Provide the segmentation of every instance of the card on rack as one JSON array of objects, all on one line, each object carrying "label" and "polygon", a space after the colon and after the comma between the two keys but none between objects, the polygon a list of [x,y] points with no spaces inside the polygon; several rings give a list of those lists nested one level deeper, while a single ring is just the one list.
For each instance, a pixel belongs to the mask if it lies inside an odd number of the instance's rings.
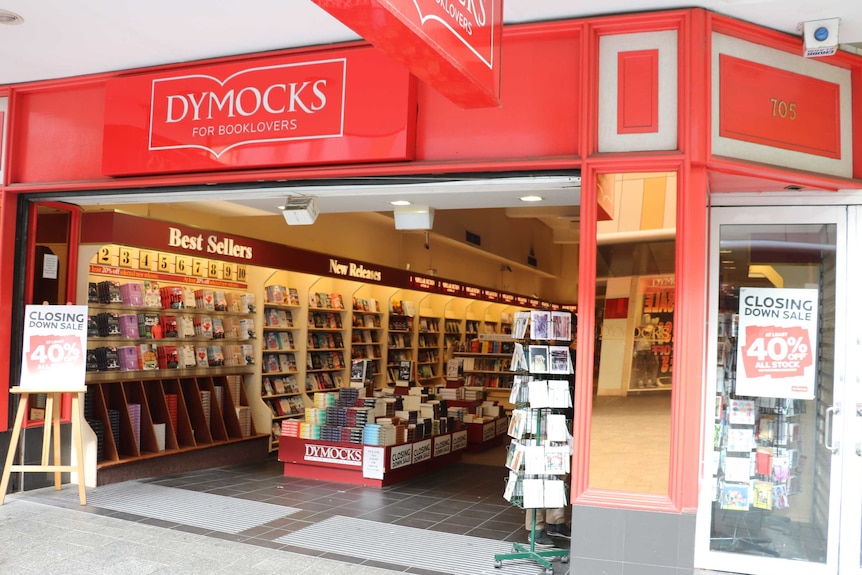
[{"label": "card on rack", "polygon": [[762,481],[755,481],[753,484],[753,494],[751,504],[753,507],[761,509],[770,510],[773,508],[773,483]]},{"label": "card on rack", "polygon": [[552,414],[554,413],[546,415],[546,438],[552,442],[567,442],[570,436],[566,420],[566,416],[563,414]]},{"label": "card on rack", "polygon": [[573,371],[569,348],[566,346],[549,346],[549,373],[556,374],[571,374]]},{"label": "card on rack", "polygon": [[543,380],[533,380],[528,383],[529,395],[529,401],[530,407],[535,409],[542,408],[551,407],[550,398],[548,391],[548,382]]},{"label": "card on rack", "polygon": [[528,361],[522,344],[517,341],[514,345],[513,356],[509,366],[512,371],[528,371],[529,369]]},{"label": "card on rack", "polygon": [[721,487],[720,500],[722,509],[733,510],[743,510],[747,511],[750,507],[750,483],[740,484],[724,483]]},{"label": "card on rack", "polygon": [[560,508],[565,507],[568,503],[566,496],[564,480],[554,480],[544,479],[544,506],[549,509]]},{"label": "card on rack", "polygon": [[755,420],[756,409],[754,400],[730,399],[728,407],[728,421],[730,424],[747,425],[755,425]]},{"label": "card on rack", "polygon": [[529,359],[530,371],[533,373],[548,373],[548,346],[540,345],[530,345],[528,349],[529,353]]},{"label": "card on rack", "polygon": [[540,445],[525,445],[524,468],[525,473],[529,475],[540,475],[545,473],[545,456],[544,447]]},{"label": "card on rack", "polygon": [[550,406],[554,408],[568,408],[572,407],[572,393],[567,380],[551,380],[547,382],[550,402]]},{"label": "card on rack", "polygon": [[515,493],[516,489],[519,479],[519,475],[515,472],[510,470],[506,483],[503,496],[505,500],[511,502],[512,498]]},{"label": "card on rack", "polygon": [[550,312],[543,310],[530,310],[530,338],[534,340],[546,340],[550,339]]},{"label": "card on rack", "polygon": [[568,312],[558,311],[553,311],[551,314],[551,339],[561,341],[571,341],[572,337],[571,328],[571,320],[572,314]]},{"label": "card on rack", "polygon": [[545,471],[542,473],[553,475],[564,475],[570,473],[570,464],[571,454],[568,445],[564,446],[546,446],[544,449],[545,465],[544,463]]},{"label": "card on rack", "polygon": [[751,451],[754,447],[754,431],[749,428],[736,428],[732,427],[728,429],[727,438],[727,444],[726,449],[730,452],[746,452]]},{"label": "card on rack", "polygon": [[738,483],[751,481],[751,458],[748,456],[726,456],[724,463],[724,476],[726,481]]},{"label": "card on rack", "polygon": [[528,509],[545,507],[544,500],[544,479],[525,479],[522,481],[523,489],[523,507]]}]

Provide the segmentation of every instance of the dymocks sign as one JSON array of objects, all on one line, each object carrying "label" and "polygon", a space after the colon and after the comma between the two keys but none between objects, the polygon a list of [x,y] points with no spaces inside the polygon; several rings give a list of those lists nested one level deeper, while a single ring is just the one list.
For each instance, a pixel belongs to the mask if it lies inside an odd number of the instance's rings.
[{"label": "dymocks sign", "polygon": [[150,104],[148,149],[152,151],[185,148],[198,148],[218,157],[232,148],[253,143],[339,137],[343,135],[346,59],[320,61],[247,68],[223,79],[205,74],[183,75],[152,80],[152,99]]},{"label": "dymocks sign", "polygon": [[500,106],[500,89],[502,14],[502,0],[356,0],[349,2],[338,0],[312,0],[317,4],[410,71],[457,105],[467,108]]},{"label": "dymocks sign", "polygon": [[413,154],[412,134],[415,112],[410,104],[416,93],[408,73],[369,47],[328,52],[326,57],[274,57],[208,66],[168,73],[113,79],[106,82],[106,122],[104,134],[103,171],[109,175],[116,175],[341,162],[410,159]]}]

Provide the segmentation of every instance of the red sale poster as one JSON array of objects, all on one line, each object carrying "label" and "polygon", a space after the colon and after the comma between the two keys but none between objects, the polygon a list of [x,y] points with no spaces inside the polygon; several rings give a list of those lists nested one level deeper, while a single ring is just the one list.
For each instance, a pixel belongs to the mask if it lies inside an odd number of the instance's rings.
[{"label": "red sale poster", "polygon": [[816,375],[814,361],[817,345],[818,289],[750,288],[742,287],[740,291],[739,329],[738,346],[739,369],[737,373],[736,394],[742,396],[804,399],[814,399]]},{"label": "red sale poster", "polygon": [[50,391],[82,390],[85,386],[85,364],[87,329],[87,306],[75,306],[27,305],[25,310],[24,343],[20,387],[24,389]]}]

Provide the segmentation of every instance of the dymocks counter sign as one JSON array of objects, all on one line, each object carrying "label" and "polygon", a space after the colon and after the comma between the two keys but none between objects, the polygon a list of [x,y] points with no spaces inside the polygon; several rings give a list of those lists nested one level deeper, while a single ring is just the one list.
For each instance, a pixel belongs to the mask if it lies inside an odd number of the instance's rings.
[{"label": "dymocks counter sign", "polygon": [[805,399],[814,399],[816,377],[814,357],[817,345],[818,289],[744,288],[740,288],[740,303],[738,333],[738,366],[736,385],[736,393],[743,396]]},{"label": "dymocks counter sign", "polygon": [[65,306],[27,305],[25,309],[24,344],[20,388],[47,391],[82,390],[85,385],[85,361],[87,330],[87,306]]}]

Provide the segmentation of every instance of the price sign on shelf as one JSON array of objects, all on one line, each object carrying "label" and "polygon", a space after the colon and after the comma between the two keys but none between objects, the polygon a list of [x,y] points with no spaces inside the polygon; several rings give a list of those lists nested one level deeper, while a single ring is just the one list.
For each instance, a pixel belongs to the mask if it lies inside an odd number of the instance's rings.
[{"label": "price sign on shelf", "polygon": [[87,306],[67,306],[27,305],[25,311],[24,344],[20,388],[50,391],[78,390],[84,388],[87,327]]},{"label": "price sign on shelf", "polygon": [[737,394],[746,396],[809,399],[814,399],[816,378],[814,360],[817,344],[818,290],[811,289],[740,288],[740,299],[738,351]]}]

